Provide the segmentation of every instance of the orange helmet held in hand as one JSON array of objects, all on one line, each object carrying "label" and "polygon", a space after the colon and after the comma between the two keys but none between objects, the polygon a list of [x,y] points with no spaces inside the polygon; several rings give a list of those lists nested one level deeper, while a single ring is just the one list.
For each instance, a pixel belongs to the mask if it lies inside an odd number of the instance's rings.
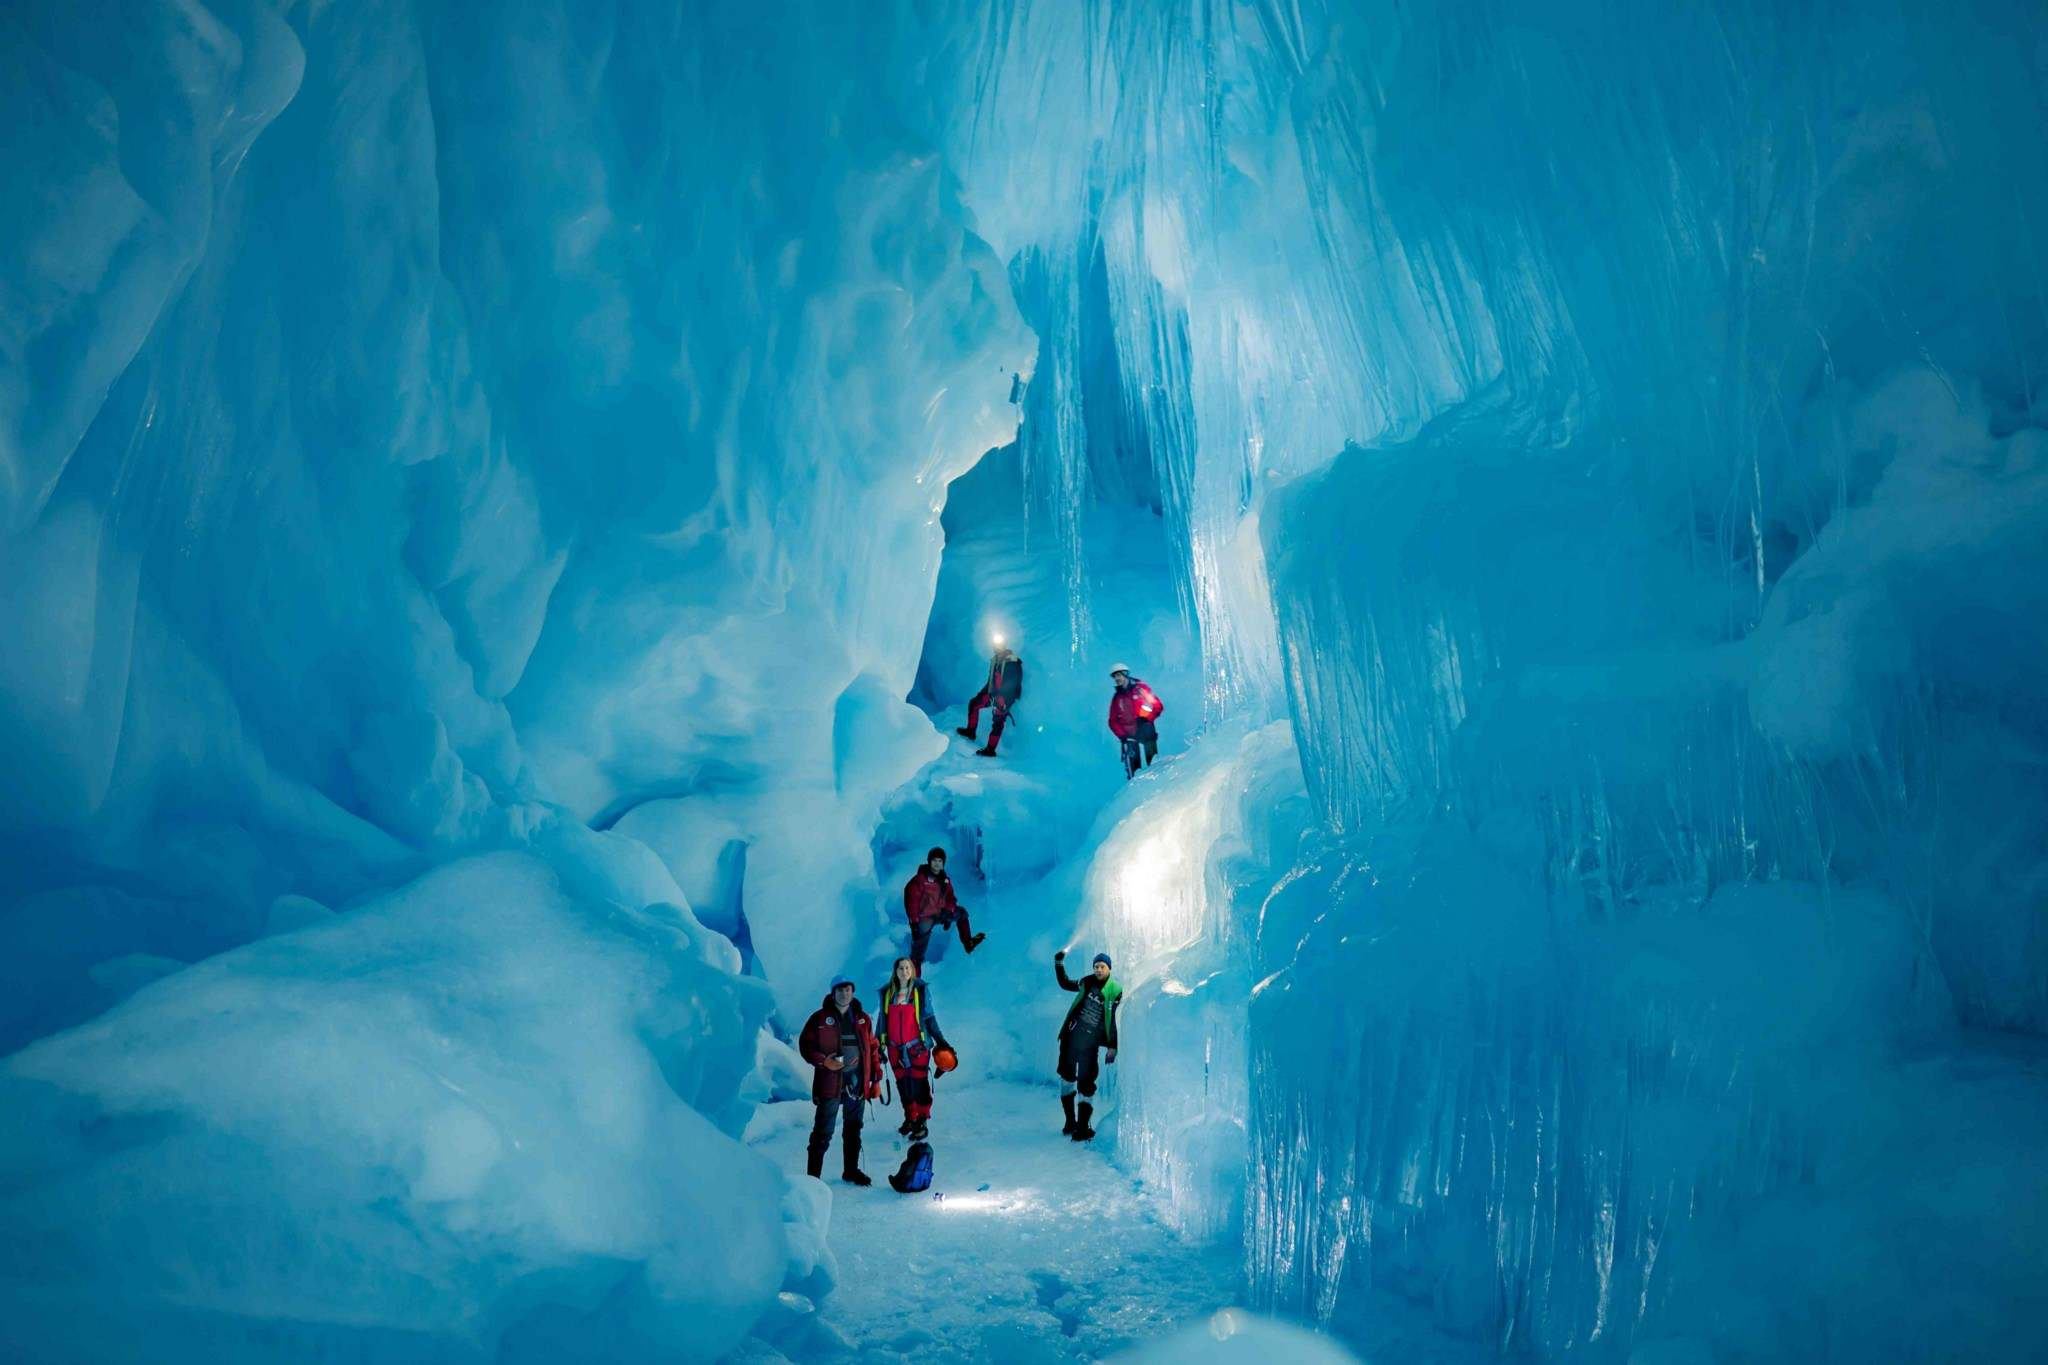
[{"label": "orange helmet held in hand", "polygon": [[958,1060],[954,1051],[948,1047],[941,1047],[934,1053],[933,1060],[934,1068],[940,1075],[953,1071],[958,1066]]}]

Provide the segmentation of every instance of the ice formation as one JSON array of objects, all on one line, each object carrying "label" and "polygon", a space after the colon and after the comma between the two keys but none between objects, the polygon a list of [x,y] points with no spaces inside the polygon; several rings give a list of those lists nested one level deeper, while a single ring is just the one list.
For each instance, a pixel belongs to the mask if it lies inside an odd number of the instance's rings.
[{"label": "ice formation", "polygon": [[[21,1359],[553,1359],[821,1352],[836,1274],[828,1194],[762,1154],[807,1082],[784,1041],[834,971],[878,982],[899,942],[895,889],[929,843],[945,844],[989,942],[969,964],[941,950],[950,1031],[973,1042],[959,1084],[1045,1080],[1055,948],[1109,948],[1130,1000],[1106,1138],[1181,1239],[1239,1258],[1243,1301],[1385,1352],[1425,1330],[1482,1352],[1624,1360],[2031,1358],[2042,1354],[2048,1030],[2048,396],[2048,25],[2037,5],[1443,0],[1008,0],[791,8],[652,0],[26,2],[0,27],[0,756],[0,1346]],[[1133,658],[1170,704],[1165,765],[1126,785],[1100,720],[1110,659]],[[1000,761],[978,761],[949,735],[998,630],[1022,647],[1030,682]]]}]

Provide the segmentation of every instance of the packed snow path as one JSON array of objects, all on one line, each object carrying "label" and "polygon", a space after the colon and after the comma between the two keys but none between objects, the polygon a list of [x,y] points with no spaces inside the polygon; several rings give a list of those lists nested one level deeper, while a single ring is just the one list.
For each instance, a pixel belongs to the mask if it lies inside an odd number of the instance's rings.
[{"label": "packed snow path", "polygon": [[[850,1344],[845,1360],[1058,1362],[1096,1359],[1172,1331],[1236,1300],[1234,1265],[1227,1255],[1189,1245],[1157,1220],[1147,1193],[1111,1164],[1104,1143],[1076,1144],[1061,1135],[1056,1088],[982,1080],[953,1086],[940,1082],[929,1138],[936,1154],[932,1190],[901,1196],[886,1183],[907,1145],[894,1131],[902,1110],[870,1106],[863,1166],[876,1183],[867,1190],[842,1184],[837,1137],[827,1157],[826,1178],[833,1192],[828,1242],[838,1262],[839,1286],[821,1306],[822,1318]],[[793,1101],[765,1107],[754,1127],[753,1145],[789,1170],[802,1170],[811,1105]]]}]

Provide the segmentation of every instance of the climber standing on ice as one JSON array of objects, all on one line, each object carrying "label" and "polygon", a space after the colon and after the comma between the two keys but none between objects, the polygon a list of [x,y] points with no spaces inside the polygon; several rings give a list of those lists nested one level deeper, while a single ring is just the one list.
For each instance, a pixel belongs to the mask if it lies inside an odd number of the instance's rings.
[{"label": "climber standing on ice", "polygon": [[[1117,1013],[1123,991],[1111,975],[1111,959],[1105,952],[1094,956],[1091,974],[1077,982],[1064,971],[1065,950],[1054,954],[1056,980],[1063,990],[1078,993],[1061,1026],[1058,1074],[1062,1082],[1062,1103],[1066,1118],[1062,1131],[1076,1142],[1091,1140],[1096,1133],[1091,1124],[1099,1065],[1098,1049],[1106,1047],[1108,1064],[1115,1064],[1118,1041]],[[1077,1113],[1076,1092],[1081,1096]]]},{"label": "climber standing on ice", "polygon": [[907,956],[895,961],[892,977],[879,993],[877,1011],[887,1056],[895,1078],[905,1117],[898,1131],[913,1141],[925,1140],[933,1101],[931,1072],[934,1067],[942,1074],[955,1066],[955,1055],[939,1029],[928,985],[920,979],[917,965]]},{"label": "climber standing on ice", "polygon": [[955,731],[973,741],[977,735],[980,712],[985,708],[993,708],[993,721],[987,745],[975,751],[982,756],[996,757],[998,745],[1012,709],[1021,699],[1023,680],[1023,666],[1020,657],[997,636],[991,658],[989,673],[983,688],[969,701],[968,724]]},{"label": "climber standing on ice", "polygon": [[911,931],[910,961],[922,969],[933,928],[956,928],[964,952],[971,954],[985,938],[985,934],[972,932],[967,912],[958,902],[946,866],[945,849],[934,847],[928,851],[927,860],[906,884],[903,894],[904,907]]},{"label": "climber standing on ice", "polygon": [[1112,666],[1111,674],[1114,690],[1109,705],[1108,726],[1119,739],[1127,780],[1157,756],[1158,738],[1155,720],[1163,711],[1163,703],[1146,683],[1132,676],[1128,664],[1118,663]]},{"label": "climber standing on ice", "polygon": [[838,977],[819,1008],[806,1022],[799,1039],[799,1054],[814,1067],[812,1097],[816,1110],[808,1147],[808,1175],[820,1178],[835,1116],[842,1122],[843,1181],[859,1186],[871,1186],[872,1180],[859,1169],[865,1102],[879,1094],[880,1070],[876,1041],[870,1020],[858,1001],[852,979]]}]

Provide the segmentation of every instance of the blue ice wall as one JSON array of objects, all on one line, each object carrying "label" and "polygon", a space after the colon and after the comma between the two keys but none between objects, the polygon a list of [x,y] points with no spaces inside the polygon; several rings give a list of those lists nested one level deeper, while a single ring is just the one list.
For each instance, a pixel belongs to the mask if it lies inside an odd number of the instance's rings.
[{"label": "blue ice wall", "polygon": [[[2037,7],[1364,4],[1012,8],[974,52],[980,85],[1048,111],[1026,125],[993,96],[961,145],[969,196],[1002,250],[1092,221],[1104,244],[1124,383],[1185,394],[1184,420],[1154,429],[1164,501],[1185,530],[1211,695],[1291,718],[1317,846],[1258,908],[1250,1022],[1248,1273],[1259,1296],[1369,1337],[1389,1298],[1423,1304],[1444,1327],[1508,1351],[1693,1359],[2037,1355],[2043,1189],[2033,1144],[1990,1136],[2042,1104],[2042,631],[2048,525],[2042,466],[2048,311],[2036,227],[2048,213],[2044,26]],[[1200,886],[1204,940],[1228,942],[1250,910]]]},{"label": "blue ice wall", "polygon": [[[824,1205],[739,1147],[759,1026],[806,1010],[854,950],[847,905],[873,903],[869,837],[882,799],[938,745],[908,694],[934,582],[944,484],[1016,429],[1008,391],[1032,344],[927,129],[914,16],[822,15],[801,26],[742,7],[624,3],[151,4],[12,4],[0,21],[0,553],[0,1031],[5,1224],[30,1230],[0,1269],[6,1354],[123,1359],[154,1338],[201,1357],[472,1358],[726,1351],[778,1300],[829,1284],[817,1237]],[[692,903],[720,930],[747,916],[758,982]]]}]

